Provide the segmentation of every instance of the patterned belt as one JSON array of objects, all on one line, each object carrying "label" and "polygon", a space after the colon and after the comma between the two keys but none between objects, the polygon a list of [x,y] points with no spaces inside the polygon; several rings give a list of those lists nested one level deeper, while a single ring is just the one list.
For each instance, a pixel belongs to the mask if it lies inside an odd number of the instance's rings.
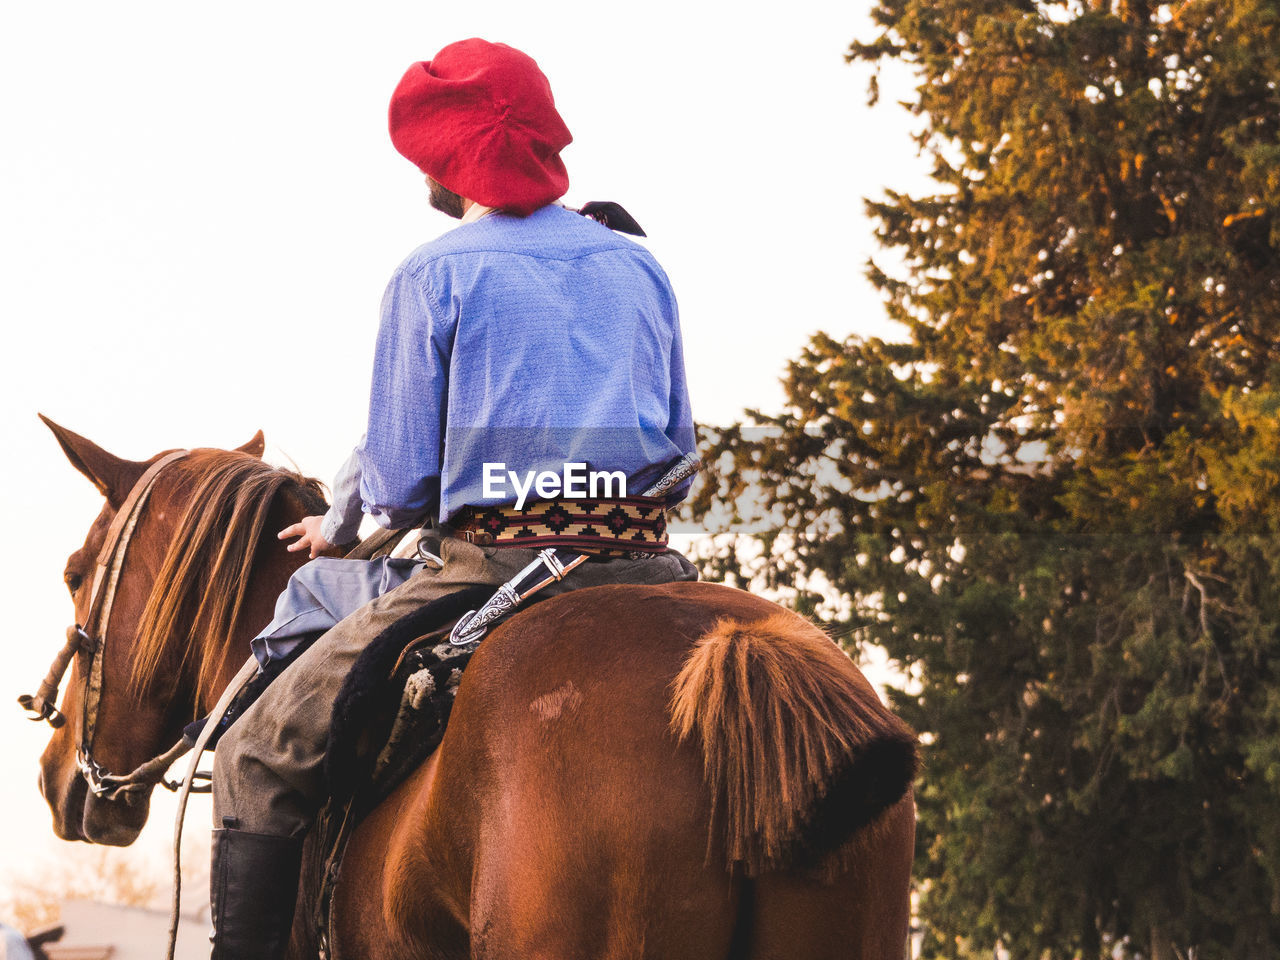
[{"label": "patterned belt", "polygon": [[668,539],[664,497],[633,496],[619,499],[561,499],[531,502],[518,509],[513,506],[465,507],[452,517],[449,524],[457,537],[481,546],[543,548],[548,547],[570,547],[581,552],[610,556],[633,554],[658,554],[666,551]]}]

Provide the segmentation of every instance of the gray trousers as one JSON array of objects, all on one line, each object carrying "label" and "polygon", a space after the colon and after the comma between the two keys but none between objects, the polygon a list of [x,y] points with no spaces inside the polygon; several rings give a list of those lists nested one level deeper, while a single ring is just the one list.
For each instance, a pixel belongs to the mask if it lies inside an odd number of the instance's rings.
[{"label": "gray trousers", "polygon": [[[422,568],[399,586],[373,600],[326,632],[275,680],[258,701],[222,736],[215,753],[213,788],[215,825],[275,836],[299,836],[308,830],[326,797],[322,766],[333,706],[348,673],[361,652],[383,629],[429,602],[472,585],[499,586],[537,558],[535,549],[480,547],[461,540],[445,539],[441,544],[441,569]],[[580,564],[564,578],[542,589],[546,595],[583,587],[619,583],[657,584],[698,578],[695,568],[680,553],[673,551],[641,560],[618,559]]]}]

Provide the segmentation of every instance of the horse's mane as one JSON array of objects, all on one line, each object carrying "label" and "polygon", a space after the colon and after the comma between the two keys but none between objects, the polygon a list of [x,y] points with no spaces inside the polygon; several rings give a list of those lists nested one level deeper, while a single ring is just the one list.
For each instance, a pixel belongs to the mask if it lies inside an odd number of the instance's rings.
[{"label": "horse's mane", "polygon": [[267,464],[258,458],[241,452],[201,450],[176,463],[172,469],[187,476],[184,482],[194,486],[189,508],[178,524],[140,620],[134,650],[132,681],[135,692],[147,691],[173,649],[180,658],[178,675],[194,683],[198,703],[211,691],[251,585],[250,576],[272,507],[281,495],[292,495],[307,514],[323,513],[326,504],[318,481]]}]

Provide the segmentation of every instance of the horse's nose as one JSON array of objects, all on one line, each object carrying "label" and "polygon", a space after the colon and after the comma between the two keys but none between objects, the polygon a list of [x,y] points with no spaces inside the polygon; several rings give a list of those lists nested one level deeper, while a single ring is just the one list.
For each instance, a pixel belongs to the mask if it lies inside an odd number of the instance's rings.
[{"label": "horse's nose", "polygon": [[81,835],[91,843],[114,846],[127,846],[133,843],[145,825],[149,810],[149,797],[135,804],[100,801],[92,797],[86,797],[83,807],[83,816],[80,828]]}]

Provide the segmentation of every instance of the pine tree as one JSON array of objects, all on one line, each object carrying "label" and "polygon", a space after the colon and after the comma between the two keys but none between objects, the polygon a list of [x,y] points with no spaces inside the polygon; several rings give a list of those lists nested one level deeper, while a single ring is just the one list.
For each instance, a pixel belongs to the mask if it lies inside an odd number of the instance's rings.
[{"label": "pine tree", "polygon": [[[869,266],[907,342],[819,337],[788,367],[786,410],[719,433],[712,446],[713,474],[694,511],[737,510],[765,551],[769,583],[795,588],[798,606],[814,610],[823,585],[849,598],[833,627],[854,644],[881,644],[910,679],[894,702],[924,737],[918,861],[927,957],[987,956],[998,941],[1018,957],[1271,957],[1280,953],[1280,603],[1280,73],[1280,4],[1261,0],[1050,4],[1025,0],[881,0],[875,9],[876,35],[851,47],[851,61],[907,63],[918,79],[911,102],[937,187],[928,197],[891,193],[869,205],[882,243],[906,265],[896,274]],[[724,553],[709,567],[733,569],[737,553]]]}]

